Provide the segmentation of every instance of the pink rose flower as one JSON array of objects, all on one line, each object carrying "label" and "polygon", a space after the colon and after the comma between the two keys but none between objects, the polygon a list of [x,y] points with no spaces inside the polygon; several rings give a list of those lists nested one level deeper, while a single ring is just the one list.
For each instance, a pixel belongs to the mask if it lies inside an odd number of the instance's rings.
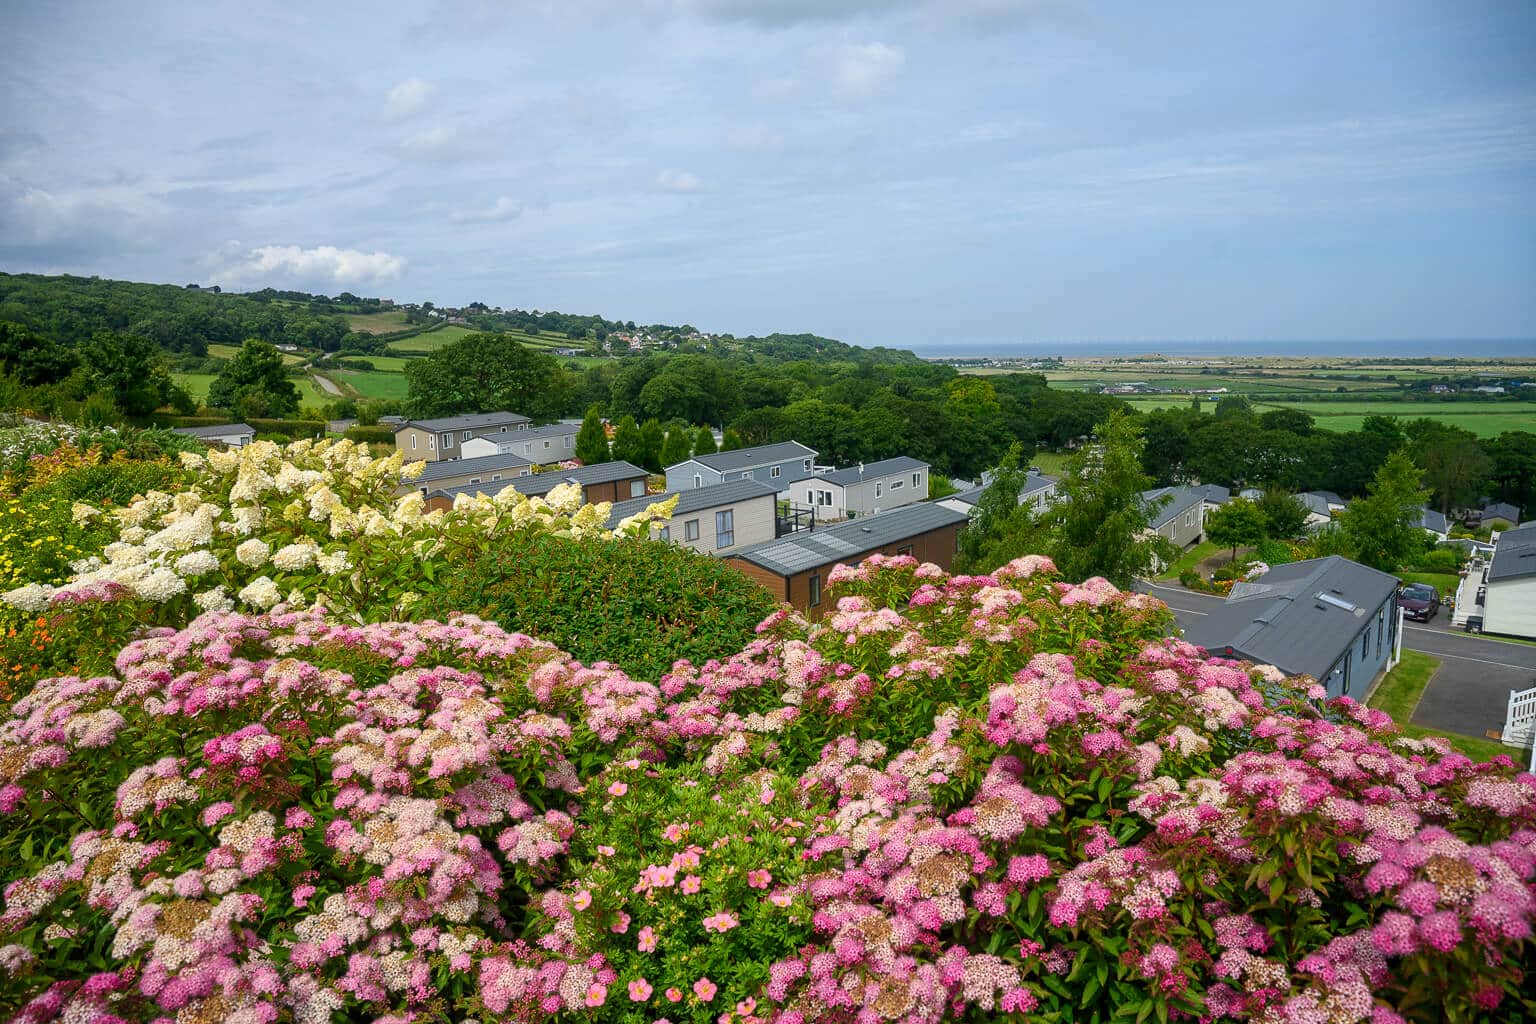
[{"label": "pink rose flower", "polygon": [[692,989],[695,995],[703,1002],[711,1002],[719,988],[706,976],[702,976],[693,984]]},{"label": "pink rose flower", "polygon": [[643,977],[642,977],[628,983],[628,993],[631,1000],[635,1002],[644,1002],[649,999],[653,991],[653,986]]}]

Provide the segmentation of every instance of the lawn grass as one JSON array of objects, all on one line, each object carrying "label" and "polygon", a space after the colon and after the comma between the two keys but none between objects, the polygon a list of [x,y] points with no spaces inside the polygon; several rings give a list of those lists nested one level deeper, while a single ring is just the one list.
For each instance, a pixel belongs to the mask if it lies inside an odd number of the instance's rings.
[{"label": "lawn grass", "polygon": [[1231,551],[1228,547],[1209,541],[1204,541],[1185,552],[1157,578],[1165,580],[1177,580],[1183,572],[1192,570],[1203,560],[1224,551]]},{"label": "lawn grass", "polygon": [[175,382],[200,402],[205,399],[209,389],[216,375],[212,374],[188,374],[178,373],[172,375]]},{"label": "lawn grass", "polygon": [[1434,586],[1443,600],[1454,594],[1459,584],[1460,578],[1456,573],[1433,573],[1399,572],[1393,574],[1400,578],[1404,583],[1426,583]]},{"label": "lawn grass", "polygon": [[353,332],[374,334],[389,333],[402,330],[408,326],[404,311],[390,311],[368,314],[347,314],[346,319],[349,327]]},{"label": "lawn grass", "polygon": [[1282,408],[1298,409],[1314,417],[1318,428],[1338,432],[1358,430],[1368,415],[1392,416],[1404,421],[1423,417],[1463,428],[1481,437],[1492,437],[1506,431],[1536,431],[1536,403],[1527,402],[1308,402],[1258,403],[1259,412]]},{"label": "lawn grass", "polygon": [[405,399],[408,388],[406,377],[402,373],[378,371],[335,371],[332,375],[339,385],[352,388],[364,397],[380,399]]},{"label": "lawn grass", "polygon": [[405,357],[381,355],[356,356],[367,361],[372,364],[376,371],[396,373],[401,373],[412,360]]},{"label": "lawn grass", "polygon": [[1432,736],[1445,738],[1459,751],[1479,762],[1487,761],[1500,754],[1518,757],[1518,750],[1484,738],[1469,737],[1413,725],[1410,720],[1428,683],[1440,666],[1440,660],[1421,652],[1403,650],[1400,662],[1378,684],[1367,702],[1368,706],[1385,712],[1392,716],[1404,735],[1416,739]]},{"label": "lawn grass", "polygon": [[1029,465],[1038,467],[1043,474],[1054,476],[1059,476],[1065,473],[1067,461],[1071,453],[1065,453],[1046,451],[1038,451],[1029,459]]}]

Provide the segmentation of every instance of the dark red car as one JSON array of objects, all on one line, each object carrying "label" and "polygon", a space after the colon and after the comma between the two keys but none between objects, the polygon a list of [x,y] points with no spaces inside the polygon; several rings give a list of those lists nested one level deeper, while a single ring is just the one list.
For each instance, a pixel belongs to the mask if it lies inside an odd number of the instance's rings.
[{"label": "dark red car", "polygon": [[1437,589],[1431,585],[1422,583],[1413,583],[1405,586],[1400,593],[1398,602],[1406,618],[1427,623],[1435,616],[1440,606],[1440,599]]}]

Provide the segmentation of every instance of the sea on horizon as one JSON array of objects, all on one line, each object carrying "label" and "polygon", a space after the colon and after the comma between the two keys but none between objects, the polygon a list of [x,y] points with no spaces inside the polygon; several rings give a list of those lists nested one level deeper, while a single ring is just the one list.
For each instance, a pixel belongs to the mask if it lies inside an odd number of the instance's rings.
[{"label": "sea on horizon", "polygon": [[959,358],[1127,358],[1151,355],[1174,357],[1373,358],[1536,358],[1536,339],[1422,339],[1259,341],[1157,341],[1027,342],[1002,343],[938,342],[905,346],[917,355],[932,359]]}]

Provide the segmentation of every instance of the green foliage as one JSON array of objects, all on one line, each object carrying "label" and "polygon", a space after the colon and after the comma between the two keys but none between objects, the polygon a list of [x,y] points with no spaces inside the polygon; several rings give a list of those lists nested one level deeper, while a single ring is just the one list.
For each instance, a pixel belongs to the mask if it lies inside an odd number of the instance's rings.
[{"label": "green foliage", "polygon": [[1415,524],[1428,492],[1421,487],[1422,473],[1404,451],[1391,454],[1376,475],[1365,496],[1350,503],[1339,517],[1340,532],[1356,560],[1383,571],[1393,571],[1425,545],[1425,535]]},{"label": "green foliage", "polygon": [[637,463],[653,473],[662,470],[662,452],[664,445],[664,431],[658,419],[652,418],[645,421],[640,430],[642,460]]},{"label": "green foliage", "polygon": [[392,427],[355,425],[346,429],[342,434],[346,439],[361,443],[384,444],[394,444],[395,438],[395,433]]},{"label": "green foliage", "polygon": [[281,418],[298,413],[300,398],[299,391],[287,374],[281,355],[273,345],[258,339],[248,339],[210,385],[207,400],[211,407],[231,410],[244,417],[264,417]]},{"label": "green foliage", "polygon": [[714,454],[718,448],[712,432],[708,426],[700,426],[694,434],[692,456]]},{"label": "green foliage", "polygon": [[605,430],[597,406],[589,407],[575,438],[574,456],[585,465],[593,465],[611,460],[609,445]]},{"label": "green foliage", "polygon": [[957,571],[969,573],[987,573],[1016,558],[1043,550],[1047,542],[1047,523],[1033,514],[1032,507],[1020,504],[1019,497],[1027,479],[1027,467],[1021,465],[1023,454],[1021,447],[1015,444],[995,470],[993,481],[982,494],[968,524],[960,533],[956,565]]},{"label": "green foliage", "polygon": [[153,343],[142,337],[99,331],[81,349],[82,366],[94,389],[103,390],[111,394],[117,407],[130,416],[141,416],[152,412],[169,399],[172,382],[165,361]]},{"label": "green foliage", "polygon": [[1223,505],[1207,513],[1205,520],[1205,532],[1211,541],[1231,549],[1234,563],[1238,546],[1257,545],[1266,535],[1267,519],[1256,503],[1240,497],[1235,497]]},{"label": "green foliage", "polygon": [[1117,412],[1099,426],[1093,442],[1074,453],[1058,489],[1063,499],[1053,506],[1056,520],[1050,552],[1064,576],[1075,580],[1101,575],[1120,587],[1128,587],[1136,577],[1146,575],[1158,559],[1171,560],[1168,542],[1159,536],[1146,536],[1155,509],[1148,508],[1140,493],[1150,487],[1152,480],[1143,470],[1140,461],[1144,442],[1138,425],[1128,413]]},{"label": "green foliage", "polygon": [[732,428],[726,428],[722,435],[722,441],[720,447],[720,451],[732,451],[746,447],[739,433]]},{"label": "green foliage", "polygon": [[640,429],[632,416],[625,416],[616,426],[611,446],[612,460],[629,462],[635,465],[643,465],[645,460],[644,438]]},{"label": "green foliage", "polygon": [[612,661],[640,679],[658,680],[681,657],[699,663],[737,649],[752,637],[755,625],[773,611],[775,604],[765,591],[725,564],[680,547],[647,540],[596,542],[510,531],[497,536],[494,542],[459,551],[454,565],[440,575],[441,589],[425,595],[412,616],[443,616],[455,611],[471,612],[556,644],[582,661]]},{"label": "green foliage", "polygon": [[686,427],[678,426],[667,432],[665,443],[662,448],[660,462],[663,467],[673,465],[687,460],[692,454],[693,432]]},{"label": "green foliage", "polygon": [[553,420],[566,413],[573,392],[569,376],[554,358],[500,334],[472,334],[405,365],[408,388],[407,407],[413,417],[432,417],[502,410],[517,411],[538,421]]},{"label": "green foliage", "polygon": [[1411,455],[1423,473],[1423,482],[1430,491],[1435,507],[1447,514],[1454,508],[1469,504],[1482,492],[1494,467],[1494,461],[1485,453],[1477,436],[1469,431],[1425,418],[1410,421],[1405,428]]},{"label": "green foliage", "polygon": [[122,506],[151,490],[175,492],[185,478],[185,473],[177,466],[165,461],[146,462],[142,461],[116,460],[109,462],[75,467],[65,471],[45,484],[30,488],[26,492],[28,501],[81,502],[97,506]]},{"label": "green foliage", "polygon": [[1307,510],[1292,493],[1279,488],[1268,488],[1255,504],[1264,524],[1264,533],[1267,538],[1286,539],[1299,536],[1303,531],[1307,516]]},{"label": "green foliage", "polygon": [[927,496],[929,500],[934,500],[958,493],[959,490],[948,477],[940,473],[930,472],[929,477],[929,488]]}]

